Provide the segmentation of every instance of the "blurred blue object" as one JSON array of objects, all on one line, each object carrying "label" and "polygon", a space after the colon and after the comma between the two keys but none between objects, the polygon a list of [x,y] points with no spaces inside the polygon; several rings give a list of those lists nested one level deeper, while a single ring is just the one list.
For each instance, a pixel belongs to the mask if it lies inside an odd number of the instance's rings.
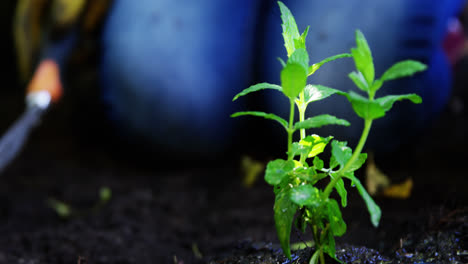
[{"label": "blurred blue object", "polygon": [[137,1],[127,0],[115,0],[103,29],[102,40],[102,54],[100,72],[104,100],[108,106],[111,117],[126,134],[164,149],[202,154],[223,150],[233,133],[234,120],[229,117],[235,110],[243,108],[238,104],[230,102],[237,91],[249,84],[254,28],[258,1],[242,0],[232,0],[220,1],[214,0],[186,1],[164,0],[160,1],[146,0]]},{"label": "blurred blue object", "polygon": [[[442,49],[442,43],[446,33],[448,20],[461,10],[464,0],[357,0],[311,1],[283,1],[292,11],[301,32],[310,24],[310,28],[306,44],[311,57],[311,63],[317,62],[329,56],[350,51],[350,48],[355,46],[354,33],[356,29],[360,29],[366,37],[373,53],[377,78],[395,62],[406,59],[414,59],[427,63],[430,69],[411,78],[386,83],[376,95],[414,93],[420,94],[423,99],[423,105],[416,105],[406,102],[400,102],[383,118],[375,121],[367,147],[382,152],[391,152],[411,138],[422,134],[431,122],[444,107],[449,99],[452,83],[451,68]],[[347,140],[355,144],[359,138],[363,122],[355,115],[346,99],[336,96],[311,104],[308,115],[331,113],[352,123],[351,127],[327,127],[312,132],[325,136],[332,135],[339,140]],[[279,7],[273,6],[268,17],[264,41],[262,60],[262,80],[279,84],[281,66],[275,58],[279,57],[286,58],[286,51],[283,45]],[[325,65],[309,78],[308,83],[321,84],[345,91],[356,89],[347,76],[355,68],[351,58],[336,61]],[[285,114],[288,108],[288,103],[275,94],[271,93],[268,96],[269,112],[278,112],[278,107]]]}]

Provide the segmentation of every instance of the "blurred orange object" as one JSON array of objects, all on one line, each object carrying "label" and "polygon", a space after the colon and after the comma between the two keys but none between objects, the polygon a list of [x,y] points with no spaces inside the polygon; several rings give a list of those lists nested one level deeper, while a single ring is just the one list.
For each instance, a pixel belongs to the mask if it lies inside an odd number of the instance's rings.
[{"label": "blurred orange object", "polygon": [[55,61],[47,59],[41,62],[33,76],[27,88],[27,94],[42,91],[46,91],[50,94],[52,102],[57,102],[61,97],[63,93],[62,86],[60,79],[60,72],[59,67]]},{"label": "blurred orange object", "polygon": [[403,182],[398,184],[394,184],[383,190],[382,194],[386,197],[398,199],[406,199],[410,197],[413,186],[413,181],[410,177]]}]

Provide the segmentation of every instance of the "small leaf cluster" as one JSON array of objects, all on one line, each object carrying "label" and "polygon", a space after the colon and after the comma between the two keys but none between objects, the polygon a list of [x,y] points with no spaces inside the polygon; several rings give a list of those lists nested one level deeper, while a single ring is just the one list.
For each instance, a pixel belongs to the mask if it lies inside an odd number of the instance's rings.
[{"label": "small leaf cluster", "polygon": [[[352,48],[350,53],[339,54],[325,59],[317,63],[310,64],[306,46],[306,39],[309,27],[300,34],[293,16],[288,8],[283,3],[278,2],[281,12],[283,36],[288,58],[286,62],[279,60],[283,67],[281,71],[281,85],[262,83],[251,86],[235,96],[233,100],[250,93],[266,89],[272,89],[280,92],[290,100],[290,114],[288,120],[271,113],[248,111],[234,113],[232,117],[248,115],[274,120],[284,128],[288,135],[287,159],[277,159],[268,163],[265,173],[265,181],[273,186],[275,195],[274,210],[274,219],[279,240],[285,255],[291,259],[290,236],[293,225],[303,232],[311,229],[313,236],[316,250],[311,259],[311,263],[324,263],[324,252],[335,259],[335,237],[343,235],[346,231],[346,224],[342,217],[340,206],[347,207],[347,192],[345,179],[349,181],[349,186],[356,188],[367,206],[372,224],[377,227],[381,217],[381,210],[366,191],[359,179],[353,174],[366,162],[367,154],[361,153],[374,119],[383,117],[396,101],[407,99],[415,103],[421,103],[421,98],[417,94],[394,95],[375,98],[376,93],[386,81],[408,76],[426,69],[425,64],[409,60],[397,63],[388,69],[379,79],[375,79],[375,74],[372,53],[364,36],[360,31],[356,31],[356,47]],[[348,121],[326,114],[305,118],[305,113],[309,104],[324,99],[335,94],[344,96],[348,99],[357,115],[364,120],[364,128],[359,142],[354,151],[343,141],[334,140],[333,136],[323,137],[314,134],[306,135],[307,130],[327,125],[350,126]],[[368,96],[363,96],[353,91],[345,92],[324,86],[307,84],[307,79],[329,61],[350,57],[354,60],[356,70],[348,75],[360,90]],[[319,156],[329,144],[331,148],[331,156],[327,165]],[[329,181],[324,189],[316,188],[318,181]],[[329,196],[335,189],[341,201],[339,202]],[[293,135],[300,130],[299,141],[293,142]],[[299,114],[299,120],[295,122],[296,107]]]}]

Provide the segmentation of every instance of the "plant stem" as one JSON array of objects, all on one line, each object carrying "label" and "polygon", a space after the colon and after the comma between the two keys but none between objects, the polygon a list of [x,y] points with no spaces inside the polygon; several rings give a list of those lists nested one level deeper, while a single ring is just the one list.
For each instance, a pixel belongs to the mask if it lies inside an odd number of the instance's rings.
[{"label": "plant stem", "polygon": [[[299,121],[301,122],[305,120],[305,109],[299,109]],[[305,138],[305,129],[300,129],[300,138],[303,139]]]},{"label": "plant stem", "polygon": [[[304,101],[304,90],[300,93],[299,97],[300,103],[298,106],[299,116],[299,121],[301,122],[305,120],[305,115],[306,105]],[[300,138],[301,140],[305,138],[305,129],[300,129]]]},{"label": "plant stem", "polygon": [[357,146],[356,147],[354,152],[351,157],[348,161],[334,176],[335,176],[332,180],[327,186],[324,191],[323,196],[326,200],[328,198],[337,182],[341,179],[343,175],[347,170],[355,161],[359,156],[360,155],[369,134],[371,127],[373,119],[366,119],[365,122],[363,131],[361,137]]},{"label": "plant stem", "polygon": [[320,262],[321,264],[325,264],[325,262],[324,253],[322,249],[320,249],[320,254],[319,252],[320,256]]},{"label": "plant stem", "polygon": [[[299,121],[304,121],[305,117],[305,107],[302,106],[298,108],[299,114]],[[304,164],[305,161],[307,157],[307,154],[301,154],[300,159],[300,163]],[[300,138],[301,140],[305,138],[305,129],[300,129]]]},{"label": "plant stem", "polygon": [[294,105],[295,107],[294,99],[291,99],[290,97],[290,111],[289,124],[287,132],[288,134],[288,160],[292,160],[293,159],[292,146],[292,138],[294,131],[293,127],[294,121],[294,112],[295,110]]},{"label": "plant stem", "polygon": [[319,250],[320,263],[323,264],[325,264],[324,253],[322,247],[321,240],[318,233],[318,229],[316,225],[313,225],[312,228],[313,236],[315,244],[316,250],[316,251]]}]

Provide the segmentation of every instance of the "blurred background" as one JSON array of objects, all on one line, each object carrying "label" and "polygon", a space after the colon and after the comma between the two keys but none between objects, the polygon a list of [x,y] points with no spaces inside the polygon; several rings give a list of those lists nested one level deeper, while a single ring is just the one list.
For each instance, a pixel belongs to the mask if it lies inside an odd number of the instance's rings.
[{"label": "blurred background", "polygon": [[[220,160],[243,154],[252,154],[267,158],[276,157],[285,151],[285,136],[280,127],[267,121],[250,118],[231,119],[228,115],[239,110],[257,110],[284,114],[287,104],[280,94],[266,91],[231,103],[233,96],[248,86],[260,82],[279,83],[280,64],[276,57],[286,58],[281,31],[281,19],[276,1],[256,0],[143,1],[117,0],[88,1],[84,0],[6,0],[1,3],[1,25],[3,62],[0,113],[0,131],[4,133],[25,109],[25,90],[37,67],[46,57],[55,60],[59,66],[64,96],[48,110],[39,128],[32,133],[30,140],[46,153],[59,149],[63,155],[73,152],[101,151],[129,159],[161,159],[192,162],[204,159]],[[365,35],[373,52],[376,77],[398,60],[417,59],[429,65],[427,72],[409,79],[386,84],[378,96],[388,93],[400,94],[414,92],[423,96],[423,104],[398,103],[386,118],[377,121],[367,147],[385,157],[411,145],[411,140],[424,136],[444,110],[457,114],[465,113],[466,89],[454,86],[454,78],[463,78],[466,72],[466,9],[464,0],[411,1],[337,0],[333,1],[284,1],[295,16],[300,32],[310,25],[307,46],[313,63],[332,55],[347,52],[354,46],[354,31],[359,28]],[[313,105],[310,114],[330,113],[350,121],[353,125],[346,129],[331,127],[315,132],[324,136],[330,134],[341,140],[349,140],[352,146],[359,138],[362,123],[352,112],[346,101],[334,97]],[[327,64],[309,79],[309,83],[320,84],[346,91],[354,88],[346,75],[355,68],[349,58]]]}]

